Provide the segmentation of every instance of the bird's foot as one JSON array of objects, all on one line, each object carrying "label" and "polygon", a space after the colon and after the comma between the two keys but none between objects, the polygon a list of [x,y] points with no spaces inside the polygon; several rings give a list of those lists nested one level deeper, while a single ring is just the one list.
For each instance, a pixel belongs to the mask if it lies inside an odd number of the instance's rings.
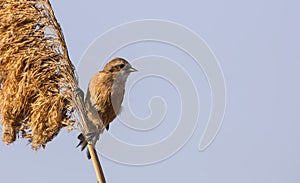
[{"label": "bird's foot", "polygon": [[93,132],[89,132],[85,135],[86,137],[86,139],[88,143],[95,144],[95,143],[99,138],[99,133],[96,131],[91,131]]}]

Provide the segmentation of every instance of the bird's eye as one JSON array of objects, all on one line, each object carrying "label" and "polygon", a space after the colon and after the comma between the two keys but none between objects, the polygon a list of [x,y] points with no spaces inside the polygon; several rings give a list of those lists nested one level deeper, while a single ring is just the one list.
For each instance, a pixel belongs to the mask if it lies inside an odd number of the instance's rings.
[{"label": "bird's eye", "polygon": [[119,66],[121,69],[125,67],[125,64],[122,64]]}]

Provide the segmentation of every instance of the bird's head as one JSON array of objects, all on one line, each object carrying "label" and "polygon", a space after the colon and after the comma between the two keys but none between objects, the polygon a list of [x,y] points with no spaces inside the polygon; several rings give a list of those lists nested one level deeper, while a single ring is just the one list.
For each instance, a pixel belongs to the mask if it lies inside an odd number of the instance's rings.
[{"label": "bird's head", "polygon": [[110,61],[110,62],[106,64],[103,70],[106,72],[111,72],[109,73],[115,74],[127,76],[132,72],[136,72],[137,70],[130,65],[125,59],[120,58],[116,58]]}]

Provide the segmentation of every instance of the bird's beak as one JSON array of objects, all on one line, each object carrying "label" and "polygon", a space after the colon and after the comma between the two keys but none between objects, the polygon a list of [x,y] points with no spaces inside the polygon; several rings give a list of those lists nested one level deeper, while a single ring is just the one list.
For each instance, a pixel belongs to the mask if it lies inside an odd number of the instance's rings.
[{"label": "bird's beak", "polygon": [[128,67],[128,72],[137,72],[138,70],[132,67],[130,67],[129,69]]}]

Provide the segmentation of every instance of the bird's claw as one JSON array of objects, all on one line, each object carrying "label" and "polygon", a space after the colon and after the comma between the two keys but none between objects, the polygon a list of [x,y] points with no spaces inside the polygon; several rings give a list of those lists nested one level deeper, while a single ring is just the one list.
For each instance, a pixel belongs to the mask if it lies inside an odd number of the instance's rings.
[{"label": "bird's claw", "polygon": [[92,142],[96,142],[96,140],[98,137],[98,132],[94,131],[93,132],[89,132],[85,135],[87,142],[90,142],[88,143]]}]

